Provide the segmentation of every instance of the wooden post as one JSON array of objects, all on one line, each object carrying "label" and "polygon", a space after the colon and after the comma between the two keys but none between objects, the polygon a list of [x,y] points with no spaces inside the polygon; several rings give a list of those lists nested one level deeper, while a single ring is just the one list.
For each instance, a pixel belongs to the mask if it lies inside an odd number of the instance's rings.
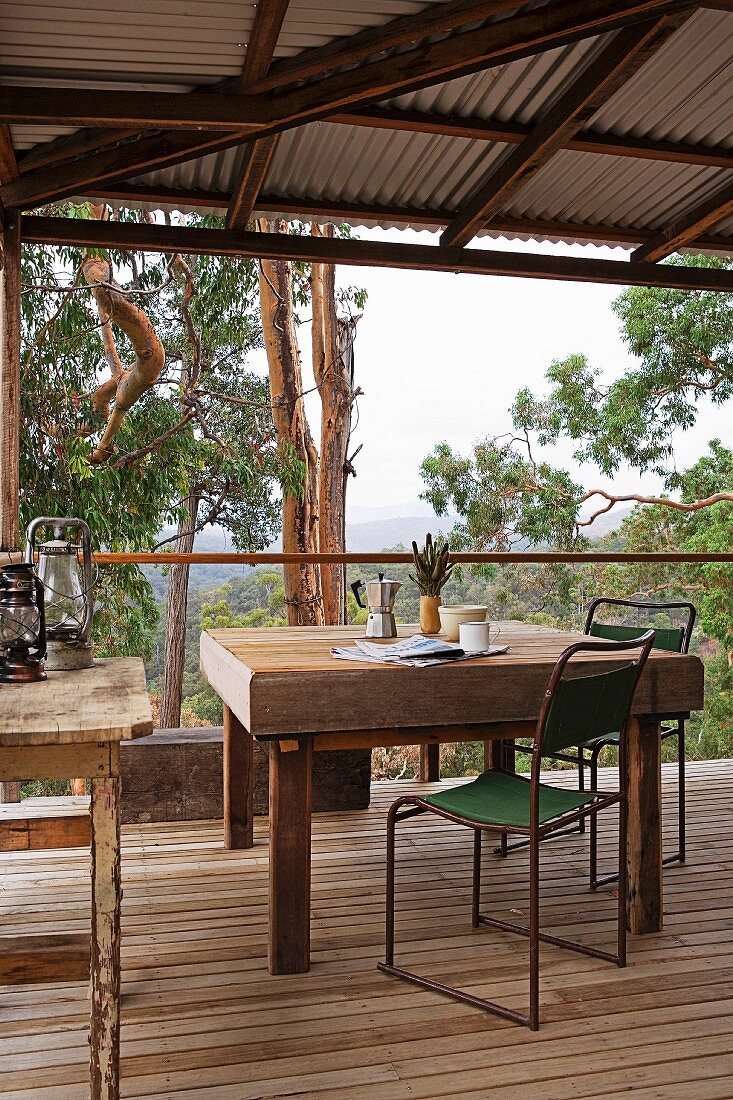
[{"label": "wooden post", "polygon": [[[5,559],[5,552],[17,552],[20,548],[19,512],[19,437],[20,415],[20,326],[21,260],[20,213],[14,210],[7,210],[0,252],[0,560]],[[0,803],[20,802],[20,782],[8,782],[0,785]]]},{"label": "wooden post", "polygon": [[223,778],[224,822],[224,846],[228,849],[245,849],[253,847],[253,738],[226,704],[224,710]]},{"label": "wooden post", "polygon": [[119,777],[113,777],[91,779],[92,879],[90,1081],[91,1085],[91,1100],[118,1100],[120,1043],[119,1021],[120,981],[120,919],[121,897],[119,807]]},{"label": "wooden post", "polygon": [[641,934],[661,931],[663,927],[662,842],[661,821],[661,746],[659,721],[645,717],[641,719],[633,719],[629,722],[626,773],[628,800],[628,927],[631,932]]},{"label": "wooden post", "polygon": [[484,740],[484,766],[485,770],[492,770],[503,767],[504,763],[504,749],[501,739]]},{"label": "wooden post", "polygon": [[420,781],[425,782],[434,782],[440,780],[440,746],[438,743],[420,744],[420,754],[419,777]]},{"label": "wooden post", "polygon": [[270,746],[270,796],[269,923],[268,965],[271,974],[286,974],[307,972],[310,964],[311,790],[313,742],[309,739],[298,742],[273,742]]}]

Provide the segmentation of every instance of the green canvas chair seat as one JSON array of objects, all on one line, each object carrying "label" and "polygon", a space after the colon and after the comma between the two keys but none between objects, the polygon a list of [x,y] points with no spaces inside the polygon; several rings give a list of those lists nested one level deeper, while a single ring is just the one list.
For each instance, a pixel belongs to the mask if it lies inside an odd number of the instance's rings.
[{"label": "green canvas chair seat", "polygon": [[[435,808],[460,818],[486,825],[491,824],[529,828],[530,820],[530,783],[525,779],[499,771],[487,771],[470,783],[428,796],[423,800]],[[591,793],[564,789],[539,784],[540,823],[544,823],[560,815],[574,811],[592,802],[594,797]]]}]

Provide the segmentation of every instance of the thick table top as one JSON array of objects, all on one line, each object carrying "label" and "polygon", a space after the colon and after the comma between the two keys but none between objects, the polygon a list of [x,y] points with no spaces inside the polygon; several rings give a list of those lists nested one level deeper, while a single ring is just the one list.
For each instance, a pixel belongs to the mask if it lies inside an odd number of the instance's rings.
[{"label": "thick table top", "polygon": [[[442,725],[536,720],[552,667],[564,648],[585,636],[513,621],[500,623],[497,643],[510,645],[507,654],[424,668],[372,664],[334,659],[329,652],[333,645],[348,645],[363,632],[361,627],[292,627],[212,630],[201,635],[201,669],[222,699],[255,736]],[[703,706],[703,665],[697,657],[653,650],[635,698],[634,712],[641,715],[685,713]],[[572,666],[585,675],[628,659],[600,654],[576,659]],[[416,626],[399,626],[401,637],[419,632]]]},{"label": "thick table top", "polygon": [[49,672],[47,681],[29,684],[0,684],[0,747],[73,744],[93,742],[113,742],[141,737],[152,733],[152,715],[146,685],[143,661],[139,658],[109,658],[96,661],[91,669]]}]

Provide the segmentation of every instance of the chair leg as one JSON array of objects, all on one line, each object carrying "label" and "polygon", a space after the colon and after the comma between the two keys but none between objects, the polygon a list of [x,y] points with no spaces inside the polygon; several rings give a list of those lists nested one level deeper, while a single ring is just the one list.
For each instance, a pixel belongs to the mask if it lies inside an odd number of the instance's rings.
[{"label": "chair leg", "polygon": [[395,840],[396,808],[394,804],[389,810],[387,824],[387,862],[386,893],[386,963],[394,966],[395,882]]},{"label": "chair leg", "polygon": [[472,927],[477,928],[480,926],[479,916],[480,906],[481,868],[482,838],[482,830],[476,829],[474,833],[473,866],[472,903]]},{"label": "chair leg", "polygon": [[539,914],[539,871],[540,849],[539,836],[536,834],[531,837],[530,850],[530,903],[529,922],[530,944],[530,1000],[529,1023],[530,1030],[537,1031],[539,1027],[539,963],[540,941]]},{"label": "chair leg", "polygon": [[686,856],[686,805],[685,782],[686,770],[685,733],[685,726],[684,721],[680,720],[678,738],[678,857],[680,862],[685,862]]},{"label": "chair leg", "polygon": [[[590,866],[589,870],[590,884],[591,889],[595,889],[598,885],[597,862],[598,827],[597,824],[597,813],[590,814]],[[590,790],[597,790],[597,781],[598,757],[602,746],[597,746],[592,750],[590,762]]]},{"label": "chair leg", "polygon": [[[585,791],[585,762],[583,758],[583,749],[579,748],[578,771],[578,787],[579,791]],[[578,831],[581,835],[585,833],[585,819],[581,819],[578,825]]]}]

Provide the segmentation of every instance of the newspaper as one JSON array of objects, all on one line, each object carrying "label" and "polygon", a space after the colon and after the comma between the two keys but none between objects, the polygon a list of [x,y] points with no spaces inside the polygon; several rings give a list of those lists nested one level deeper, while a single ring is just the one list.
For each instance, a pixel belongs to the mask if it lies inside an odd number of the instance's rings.
[{"label": "newspaper", "polygon": [[353,647],[333,647],[330,654],[335,658],[369,663],[388,664],[399,664],[415,667],[423,667],[503,653],[508,650],[508,646],[492,646],[482,651],[466,651],[458,645],[443,640],[415,635],[386,645],[372,642],[364,639],[355,639]]}]

